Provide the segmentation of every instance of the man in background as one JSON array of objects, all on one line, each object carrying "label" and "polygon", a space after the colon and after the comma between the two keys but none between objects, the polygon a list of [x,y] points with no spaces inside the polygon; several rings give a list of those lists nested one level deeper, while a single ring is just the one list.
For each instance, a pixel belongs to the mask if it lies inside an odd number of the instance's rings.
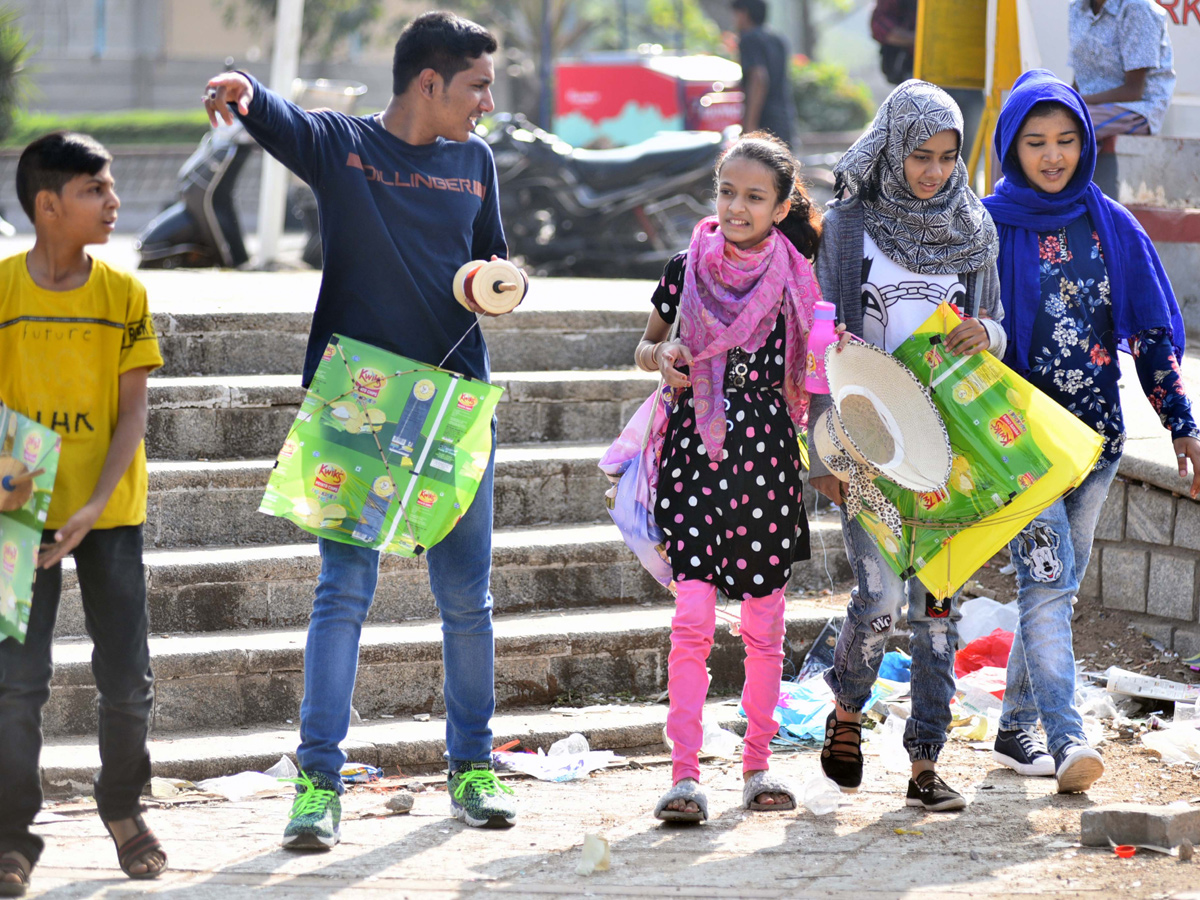
[{"label": "man in background", "polygon": [[[918,11],[918,0],[877,0],[870,22],[873,39],[880,44],[881,68],[888,81],[897,85],[913,77]],[[983,92],[979,90],[940,85],[956,101],[963,115],[964,126],[962,153],[965,158],[970,152],[981,121],[984,104]]]},{"label": "man in background", "polygon": [[757,130],[767,131],[791,145],[795,113],[788,73],[789,48],[782,37],[764,27],[768,8],[765,0],[732,0],[731,5],[739,38],[739,51],[745,103],[742,126],[745,133]]},{"label": "man in background", "polygon": [[881,66],[884,75],[891,84],[898,85],[913,77],[915,37],[916,39],[917,0],[878,0],[871,18],[871,29],[874,40],[880,44]]}]

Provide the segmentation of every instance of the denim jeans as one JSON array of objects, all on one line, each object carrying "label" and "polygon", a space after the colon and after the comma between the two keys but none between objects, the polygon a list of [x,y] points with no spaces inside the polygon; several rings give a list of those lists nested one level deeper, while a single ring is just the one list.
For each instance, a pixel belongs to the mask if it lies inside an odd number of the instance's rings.
[{"label": "denim jeans", "polygon": [[[140,795],[151,775],[147,739],[153,700],[153,682],[148,649],[148,615],[142,558],[143,542],[141,525],[90,531],[74,551],[87,632],[93,641],[92,669],[98,691],[98,725],[101,766],[93,781],[99,816],[106,821],[129,818],[140,812]],[[51,650],[61,591],[61,564],[37,573],[25,643],[9,638],[0,642],[0,852],[18,851],[36,864],[45,843],[29,830],[43,801],[39,759],[43,741],[41,711],[49,697],[52,672]],[[44,532],[43,542],[53,542],[53,531]]]},{"label": "denim jeans", "polygon": [[851,712],[861,711],[877,678],[887,639],[893,632],[903,603],[907,597],[912,656],[911,677],[912,712],[905,727],[904,744],[911,760],[937,760],[944,743],[951,720],[949,705],[955,694],[954,659],[959,618],[956,597],[938,602],[915,577],[906,581],[900,578],[882,557],[875,541],[855,519],[849,519],[842,513],[842,529],[849,561],[857,579],[836,646],[834,665],[824,676],[841,706]]},{"label": "denim jeans", "polygon": [[1047,747],[1057,759],[1069,745],[1086,742],[1081,718],[1074,705],[1075,667],[1072,645],[1072,601],[1085,574],[1101,509],[1119,465],[1115,460],[1105,468],[1093,471],[1075,491],[1044,510],[1008,545],[1017,576],[1019,621],[1008,663],[1006,688],[999,728],[1032,730],[1040,717],[1047,736]]},{"label": "denim jeans", "polygon": [[[441,619],[443,639],[444,696],[447,718],[446,749],[452,767],[460,763],[489,760],[492,748],[491,718],[494,711],[492,600],[489,587],[492,549],[494,446],[476,497],[467,511],[448,536],[425,552],[431,587]],[[347,735],[358,663],[361,629],[374,599],[380,555],[373,549],[322,539],[318,541],[322,562],[307,638],[298,759],[301,770],[323,773],[340,786],[340,771],[347,758],[340,745]]]}]

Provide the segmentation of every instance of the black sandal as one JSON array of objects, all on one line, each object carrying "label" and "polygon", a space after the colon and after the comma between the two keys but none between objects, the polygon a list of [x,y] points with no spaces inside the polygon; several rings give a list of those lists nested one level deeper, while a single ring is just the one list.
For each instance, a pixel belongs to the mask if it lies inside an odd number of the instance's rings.
[{"label": "black sandal", "polygon": [[[16,882],[8,881],[0,881],[0,897],[21,897],[25,895],[30,881],[32,866],[24,863],[19,859],[3,855],[0,859],[0,875],[17,875],[20,880]],[[16,851],[5,851],[5,853],[18,852]]]},{"label": "black sandal", "polygon": [[[140,812],[132,818],[139,832],[123,844],[117,844],[117,840],[108,822],[104,823],[116,846],[120,868],[130,879],[145,880],[157,878],[167,867],[167,855],[152,830],[146,824]],[[139,861],[147,866],[147,872],[135,873],[131,871],[130,866]],[[147,857],[156,852],[162,856],[162,862],[155,868],[153,862]]]},{"label": "black sandal", "polygon": [[844,793],[855,793],[861,785],[864,765],[861,749],[861,723],[837,720],[836,710],[829,714],[826,723],[824,744],[821,754],[821,767],[826,776],[835,782]]}]

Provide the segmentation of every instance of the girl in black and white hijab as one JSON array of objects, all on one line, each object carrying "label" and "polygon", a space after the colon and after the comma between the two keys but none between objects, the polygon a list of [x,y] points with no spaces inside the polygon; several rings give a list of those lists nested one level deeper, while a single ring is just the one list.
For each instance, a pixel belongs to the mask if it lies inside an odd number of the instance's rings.
[{"label": "girl in black and white hijab", "polygon": [[[942,89],[927,83],[911,79],[897,87],[882,104],[869,130],[848,150],[834,170],[839,198],[826,213],[816,272],[824,298],[837,306],[838,320],[848,332],[890,352],[906,340],[944,300],[955,303],[967,316],[948,337],[947,346],[956,353],[990,352],[1002,357],[1005,345],[996,263],[998,243],[994,222],[968,185],[969,176],[961,158],[963,122],[958,106]],[[837,703],[827,722],[821,761],[824,772],[848,792],[857,790],[862,778],[861,712],[877,677],[885,646],[907,596],[912,658],[912,713],[905,727],[904,743],[913,765],[906,803],[939,812],[964,808],[966,800],[937,775],[935,768],[951,719],[949,706],[955,692],[954,653],[959,615],[954,600],[938,601],[914,578],[904,581],[886,563],[873,536],[843,513],[842,528],[850,563],[858,579],[836,647],[834,666],[825,674]],[[814,489],[841,505],[842,484],[813,453],[809,478]],[[831,402],[828,395],[814,395],[809,422],[814,423]]]}]

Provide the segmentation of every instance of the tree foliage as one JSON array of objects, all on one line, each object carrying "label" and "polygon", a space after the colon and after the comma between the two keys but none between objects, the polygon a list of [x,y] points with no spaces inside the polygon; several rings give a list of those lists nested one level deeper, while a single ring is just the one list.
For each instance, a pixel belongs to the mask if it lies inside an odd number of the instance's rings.
[{"label": "tree foliage", "polygon": [[833,63],[821,62],[793,62],[791,69],[791,83],[797,116],[803,131],[819,132],[856,130],[863,127],[873,117],[874,107],[869,89],[865,83],[850,78],[844,66]]},{"label": "tree foliage", "polygon": [[[381,17],[383,0],[305,0],[302,33],[302,50],[317,55],[323,59],[329,58],[343,39],[362,32]],[[212,0],[221,7],[226,25],[241,24],[264,29],[274,22],[279,0]]]},{"label": "tree foliage", "polygon": [[0,141],[12,131],[14,116],[19,105],[26,95],[27,87],[26,65],[33,51],[28,38],[19,26],[20,13],[7,6],[0,6]]}]

